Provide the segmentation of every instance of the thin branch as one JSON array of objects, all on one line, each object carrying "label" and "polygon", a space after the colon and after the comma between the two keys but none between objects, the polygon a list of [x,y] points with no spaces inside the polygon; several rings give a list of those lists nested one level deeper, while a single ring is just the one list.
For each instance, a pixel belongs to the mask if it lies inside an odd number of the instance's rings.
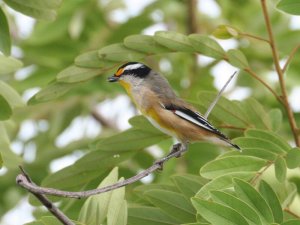
[{"label": "thin branch", "polygon": [[27,179],[27,175],[26,175],[22,173],[18,175],[16,179],[18,184],[27,190],[34,194],[40,194],[38,195],[44,194],[48,195],[65,197],[72,198],[76,198],[78,199],[88,197],[94,195],[103,193],[122,187],[140,180],[145,177],[157,170],[161,170],[164,163],[170,159],[175,157],[179,157],[184,150],[177,150],[179,151],[175,151],[171,154],[164,158],[156,162],[150,167],[146,169],[140,173],[134,176],[127,179],[105,187],[86,191],[73,192],[60,190],[52,188],[46,188],[35,185],[35,184]]},{"label": "thin branch", "polygon": [[222,88],[219,92],[217,96],[216,96],[214,100],[210,105],[207,110],[205,114],[204,113],[204,118],[207,119],[212,110],[220,98],[225,89],[236,74],[237,72],[236,70],[230,77]]},{"label": "thin branch", "polygon": [[257,75],[254,71],[249,68],[247,68],[243,70],[248,73],[254,78],[257,80],[269,90],[275,97],[278,101],[284,105],[284,103],[283,99],[279,96],[277,94],[268,84]]},{"label": "thin branch", "polygon": [[[47,208],[49,212],[50,212],[60,221],[65,225],[75,225],[75,223],[74,223],[61,211],[46,197],[43,194],[32,191],[30,189],[26,189],[30,192]],[[19,185],[20,180],[18,180],[18,177],[21,176],[22,176],[23,180],[23,182],[25,182],[33,186],[35,186],[37,187],[35,183],[33,183],[29,176],[20,165],[21,173],[21,174],[17,177],[17,182]]]},{"label": "thin branch", "polygon": [[247,37],[261,41],[265,42],[269,44],[270,43],[269,40],[266,39],[258,36],[247,33],[241,32],[239,32],[239,35]]},{"label": "thin branch", "polygon": [[250,182],[250,183],[254,185],[261,176],[274,162],[275,161],[269,161],[265,167],[264,167],[262,171],[257,172],[255,176],[254,176]]},{"label": "thin branch", "polygon": [[102,114],[95,109],[91,112],[92,117],[101,125],[108,128],[115,130],[119,130],[116,126],[115,124],[111,123],[108,119],[104,118]]},{"label": "thin branch", "polygon": [[284,208],[284,211],[288,213],[298,219],[300,219],[300,216],[293,212],[288,208]]},{"label": "thin branch", "polygon": [[246,128],[238,127],[230,125],[220,125],[218,126],[219,128],[230,129],[244,131],[246,130]]},{"label": "thin branch", "polygon": [[289,56],[282,70],[283,73],[285,73],[288,66],[292,60],[294,56],[300,47],[300,44],[295,47],[293,49],[289,55]]},{"label": "thin branch", "polygon": [[300,138],[298,134],[297,133],[297,126],[294,115],[291,108],[290,104],[288,100],[287,93],[284,76],[283,70],[280,68],[279,57],[273,33],[269,16],[267,9],[266,2],[266,0],[261,0],[262,9],[268,34],[270,43],[269,43],[271,48],[275,67],[277,74],[278,74],[279,82],[282,94],[282,97],[284,104],[285,109],[287,113],[289,122],[292,132],[293,133],[295,142],[298,147],[300,146]]}]

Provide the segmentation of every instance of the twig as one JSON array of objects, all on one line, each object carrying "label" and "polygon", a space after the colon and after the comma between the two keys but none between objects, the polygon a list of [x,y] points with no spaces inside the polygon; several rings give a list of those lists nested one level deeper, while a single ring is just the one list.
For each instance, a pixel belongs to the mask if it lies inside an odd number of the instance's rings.
[{"label": "twig", "polygon": [[[46,197],[42,194],[31,190],[32,189],[26,189],[30,192],[47,208],[49,212],[50,212],[60,221],[65,225],[75,225],[75,223],[74,223],[61,211]],[[39,187],[34,183],[33,183],[29,176],[21,166],[20,167],[21,171],[21,175],[20,173],[17,178],[17,183],[20,184],[19,182],[24,182],[33,186],[34,187]],[[22,176],[22,181],[18,179],[19,176]]]},{"label": "twig", "polygon": [[293,49],[289,55],[289,56],[285,64],[282,69],[282,72],[285,73],[288,66],[292,60],[294,56],[300,47],[300,44],[295,47]]},{"label": "twig", "polygon": [[300,219],[300,216],[293,212],[288,208],[284,208],[284,211],[288,213],[298,219]]},{"label": "twig", "polygon": [[272,52],[275,68],[278,75],[279,81],[280,86],[282,94],[282,98],[284,103],[284,107],[287,113],[289,122],[294,138],[295,142],[298,147],[300,146],[300,138],[297,133],[297,126],[294,115],[291,108],[288,100],[285,82],[283,70],[280,68],[279,57],[276,45],[273,34],[270,20],[266,4],[266,0],[261,0],[261,3],[264,17],[267,30],[269,38],[270,45]]},{"label": "twig", "polygon": [[105,187],[86,191],[72,192],[60,190],[52,188],[46,188],[35,185],[35,184],[27,179],[27,175],[25,175],[22,173],[18,175],[16,179],[18,184],[27,190],[34,194],[44,194],[48,195],[66,197],[71,198],[75,198],[79,199],[106,192],[122,187],[140,180],[145,177],[157,170],[162,169],[163,164],[170,159],[176,157],[180,156],[183,151],[179,150],[175,151],[171,154],[159,161],[154,163],[152,166],[146,169],[140,173],[134,176],[127,179]]},{"label": "twig", "polygon": [[211,103],[206,112],[204,115],[204,118],[207,119],[212,110],[220,98],[223,92],[228,85],[235,75],[236,75],[237,71],[235,71],[230,77],[222,88],[219,92],[217,96],[215,98],[213,102]]},{"label": "twig", "polygon": [[264,167],[262,171],[257,172],[255,176],[254,176],[250,182],[250,183],[254,185],[263,173],[275,162],[273,161],[269,161],[265,167]]},{"label": "twig", "polygon": [[275,96],[278,101],[284,105],[284,103],[283,99],[279,96],[277,94],[268,84],[257,75],[254,71],[249,68],[247,68],[243,70],[248,73],[254,78],[260,82],[262,84]]},{"label": "twig", "polygon": [[247,37],[258,40],[269,43],[269,40],[266,39],[258,36],[247,33],[241,32],[239,32],[239,35]]}]

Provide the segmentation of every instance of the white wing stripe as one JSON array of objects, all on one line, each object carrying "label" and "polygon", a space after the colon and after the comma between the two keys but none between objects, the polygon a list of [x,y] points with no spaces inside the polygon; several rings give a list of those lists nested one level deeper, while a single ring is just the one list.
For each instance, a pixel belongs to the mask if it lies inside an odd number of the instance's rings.
[{"label": "white wing stripe", "polygon": [[214,130],[210,128],[210,127],[203,124],[196,120],[190,116],[181,111],[177,110],[175,110],[174,113],[180,117],[181,117],[193,123],[206,129],[211,131],[215,131]]}]

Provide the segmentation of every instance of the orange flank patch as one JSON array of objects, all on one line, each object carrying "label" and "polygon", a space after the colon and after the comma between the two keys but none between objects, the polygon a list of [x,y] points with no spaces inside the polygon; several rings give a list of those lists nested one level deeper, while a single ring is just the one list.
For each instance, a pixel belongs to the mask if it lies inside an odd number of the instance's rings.
[{"label": "orange flank patch", "polygon": [[170,135],[171,136],[177,136],[175,131],[171,124],[169,124],[162,120],[155,110],[152,108],[148,110],[145,113],[146,116],[151,119],[151,123],[158,129],[162,131],[162,132]]},{"label": "orange flank patch", "polygon": [[115,74],[115,76],[119,76],[123,73],[124,69],[122,68],[120,68]]}]

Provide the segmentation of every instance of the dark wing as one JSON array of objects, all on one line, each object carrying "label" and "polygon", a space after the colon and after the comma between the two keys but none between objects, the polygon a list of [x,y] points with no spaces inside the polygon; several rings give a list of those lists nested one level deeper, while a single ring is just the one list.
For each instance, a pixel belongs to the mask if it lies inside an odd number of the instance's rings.
[{"label": "dark wing", "polygon": [[193,124],[211,132],[219,136],[219,138],[227,142],[237,149],[241,149],[238,146],[230,142],[229,138],[227,137],[217,129],[210,124],[200,113],[193,111],[185,107],[178,106],[176,105],[171,104],[169,105],[162,105],[166,110],[170,110],[171,111],[176,115],[185,120]]}]

